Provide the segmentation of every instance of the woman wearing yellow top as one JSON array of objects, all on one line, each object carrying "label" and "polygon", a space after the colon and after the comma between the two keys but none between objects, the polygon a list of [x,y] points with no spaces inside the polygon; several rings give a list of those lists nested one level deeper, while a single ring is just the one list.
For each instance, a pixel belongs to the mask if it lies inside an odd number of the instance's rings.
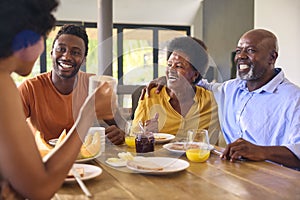
[{"label": "woman wearing yellow top", "polygon": [[196,85],[205,73],[208,66],[208,55],[206,46],[201,40],[191,37],[185,37],[174,38],[169,44],[167,50],[167,63],[166,72],[167,86],[164,87],[159,94],[155,93],[156,88],[152,88],[149,95],[140,100],[134,115],[133,126],[135,126],[140,121],[144,122],[154,117],[156,112],[159,114],[158,125],[159,132],[172,134],[180,138],[184,138],[187,130],[202,128],[209,130],[210,142],[212,144],[216,144],[218,140],[219,130],[219,123],[218,119],[217,106],[211,92]]}]

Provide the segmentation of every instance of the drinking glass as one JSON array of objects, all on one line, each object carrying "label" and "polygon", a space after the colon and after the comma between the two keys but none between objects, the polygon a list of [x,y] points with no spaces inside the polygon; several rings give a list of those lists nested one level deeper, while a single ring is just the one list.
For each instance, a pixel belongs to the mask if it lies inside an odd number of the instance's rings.
[{"label": "drinking glass", "polygon": [[144,125],[142,124],[144,123],[139,123],[139,128],[138,126],[136,130],[137,130],[135,140],[136,153],[145,153],[152,152],[154,151],[154,147],[155,141],[154,136],[152,132],[146,130]]},{"label": "drinking glass", "polygon": [[89,83],[88,92],[89,96],[102,82],[107,82],[112,89],[113,87],[113,91],[116,93],[117,82],[115,78],[111,76],[103,75],[95,75],[90,77],[89,78]]},{"label": "drinking glass", "polygon": [[208,131],[205,129],[192,129],[187,132],[187,139],[185,149],[186,147],[186,155],[188,159],[189,160],[193,162],[204,162],[209,158],[210,154],[210,147],[209,142]]},{"label": "drinking glass", "polygon": [[97,75],[89,77],[89,85],[88,90],[90,95],[99,87],[100,87],[95,94],[95,109],[98,120],[101,119],[107,119],[109,120],[113,118],[117,110],[117,97],[116,92],[117,82],[115,78],[111,76],[106,76],[104,75],[96,76]]},{"label": "drinking glass", "polygon": [[154,136],[152,132],[143,132],[138,134],[137,133],[135,140],[136,149],[136,153],[143,153],[154,152],[154,148],[155,142]]},{"label": "drinking glass", "polygon": [[132,121],[128,121],[127,123],[126,121],[125,134],[125,142],[127,146],[131,148],[135,148],[135,141],[136,133],[133,127],[132,126]]}]

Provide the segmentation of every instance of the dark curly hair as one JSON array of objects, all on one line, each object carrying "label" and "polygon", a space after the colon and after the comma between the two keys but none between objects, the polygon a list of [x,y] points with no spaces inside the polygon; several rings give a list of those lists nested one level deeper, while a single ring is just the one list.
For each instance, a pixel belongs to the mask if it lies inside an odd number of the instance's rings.
[{"label": "dark curly hair", "polygon": [[21,49],[33,44],[39,40],[40,36],[46,36],[51,31],[54,26],[56,21],[52,13],[58,5],[58,0],[0,0],[0,7],[1,8],[0,15],[0,58],[4,58],[8,57],[12,55],[14,51]]},{"label": "dark curly hair", "polygon": [[82,39],[84,39],[83,40],[85,44],[85,56],[87,56],[88,52],[88,45],[89,39],[88,41],[88,36],[84,28],[80,26],[72,24],[66,24],[61,27],[61,28],[58,32],[53,42],[52,47],[53,49],[55,41],[62,35],[64,34],[68,34],[76,36]]},{"label": "dark curly hair", "polygon": [[195,83],[199,82],[202,78],[202,76],[206,73],[208,66],[208,59],[209,59],[207,51],[207,47],[203,41],[194,37],[186,36],[180,36],[182,37],[177,37],[170,41],[170,42],[167,47],[167,61],[171,55],[174,51],[181,51],[186,54],[189,58],[189,62],[195,70],[199,72],[200,74],[196,80],[195,79]]}]

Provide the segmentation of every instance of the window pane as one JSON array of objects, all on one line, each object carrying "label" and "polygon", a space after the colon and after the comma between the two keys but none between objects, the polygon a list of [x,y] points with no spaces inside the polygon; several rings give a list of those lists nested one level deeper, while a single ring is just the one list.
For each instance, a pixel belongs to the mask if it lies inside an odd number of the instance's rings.
[{"label": "window pane", "polygon": [[166,48],[169,41],[176,37],[183,36],[187,35],[186,31],[182,31],[166,30],[159,30],[158,34],[159,40],[159,44],[158,63],[158,77],[163,76],[165,76],[165,68],[167,65]]},{"label": "window pane", "polygon": [[97,29],[95,28],[86,28],[86,30],[89,40],[89,49],[87,59],[86,68],[86,72],[97,74],[98,70],[98,42]]},{"label": "window pane", "polygon": [[52,45],[55,37],[60,28],[61,27],[56,26],[55,29],[52,30],[49,34],[46,41],[46,52],[47,62],[46,60],[47,66],[47,72],[51,71],[53,66],[51,56]]},{"label": "window pane", "polygon": [[31,74],[30,74],[27,76],[25,77],[17,75],[19,74],[13,73],[12,72],[11,76],[15,82],[18,87],[24,80],[25,80],[29,78],[31,78],[39,74],[40,74],[40,64],[39,60],[40,62],[39,58],[35,63],[32,70]]},{"label": "window pane", "polygon": [[153,42],[152,30],[140,29],[124,29],[123,34],[123,81],[124,85],[142,85],[146,84],[153,79],[153,64],[152,60],[153,48]]}]

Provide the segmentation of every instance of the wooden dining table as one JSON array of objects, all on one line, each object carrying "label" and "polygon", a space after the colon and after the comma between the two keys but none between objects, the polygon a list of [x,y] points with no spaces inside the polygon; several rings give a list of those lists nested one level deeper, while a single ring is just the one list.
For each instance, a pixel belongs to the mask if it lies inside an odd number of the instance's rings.
[{"label": "wooden dining table", "polygon": [[[232,200],[239,199],[245,200],[250,199],[263,199],[267,200],[286,199],[300,199],[300,172],[280,165],[265,161],[257,162],[245,160],[232,163],[227,160],[220,159],[219,156],[212,153],[207,161],[202,163],[189,162],[189,167],[184,170],[172,173],[153,175],[139,173],[135,173],[125,167],[121,168],[112,167],[105,163],[106,159],[113,156],[116,157],[118,152],[131,152],[135,155],[135,150],[124,145],[122,146],[107,148],[104,154],[97,158],[86,163],[98,166],[102,169],[101,175],[89,180],[83,181],[94,197],[88,198],[82,191],[76,182],[68,183],[64,183],[52,200],[109,199],[181,199],[201,199],[205,200],[214,199],[228,199]],[[177,158],[188,161],[185,154],[178,155],[163,148],[162,145],[155,145],[155,152],[150,156],[169,157]]]}]

